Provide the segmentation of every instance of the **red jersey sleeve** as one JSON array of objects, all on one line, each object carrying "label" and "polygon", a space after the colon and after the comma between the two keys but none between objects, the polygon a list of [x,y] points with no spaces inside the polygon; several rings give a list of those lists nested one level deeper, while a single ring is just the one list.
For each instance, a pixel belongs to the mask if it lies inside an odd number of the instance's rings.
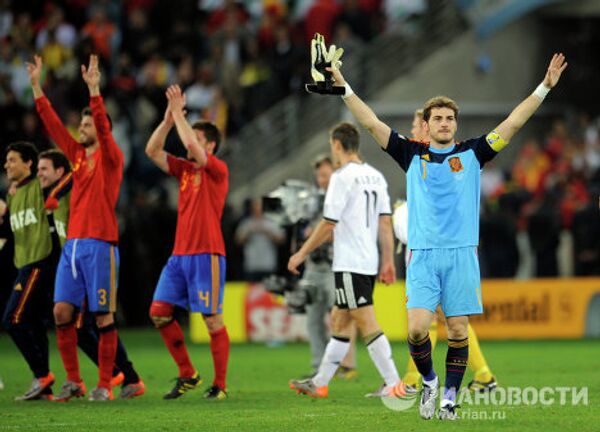
[{"label": "red jersey sleeve", "polygon": [[75,163],[77,151],[82,147],[72,136],[65,127],[52,107],[49,100],[44,96],[43,96],[36,99],[35,100],[36,109],[44,125],[48,135],[65,154],[71,163]]},{"label": "red jersey sleeve", "polygon": [[110,126],[102,96],[92,96],[90,99],[90,107],[92,111],[92,115],[101,149],[102,154],[106,156],[105,160],[111,164],[111,165],[119,167],[123,165],[124,161],[123,155],[120,149],[114,140],[111,131]]},{"label": "red jersey sleeve", "polygon": [[228,170],[227,166],[224,162],[213,155],[209,154],[207,156],[207,163],[204,167],[207,174],[216,182],[221,182],[228,178]]},{"label": "red jersey sleeve", "polygon": [[179,158],[167,153],[167,162],[170,174],[179,179],[181,179],[182,175],[186,168],[193,164],[183,159]]}]

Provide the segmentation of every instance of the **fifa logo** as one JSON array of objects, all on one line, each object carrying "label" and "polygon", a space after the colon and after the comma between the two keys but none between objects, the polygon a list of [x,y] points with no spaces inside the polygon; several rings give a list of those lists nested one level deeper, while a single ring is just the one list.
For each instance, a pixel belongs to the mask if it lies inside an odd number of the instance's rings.
[{"label": "fifa logo", "polygon": [[463,170],[463,166],[459,157],[453,157],[448,160],[452,172],[459,172]]}]

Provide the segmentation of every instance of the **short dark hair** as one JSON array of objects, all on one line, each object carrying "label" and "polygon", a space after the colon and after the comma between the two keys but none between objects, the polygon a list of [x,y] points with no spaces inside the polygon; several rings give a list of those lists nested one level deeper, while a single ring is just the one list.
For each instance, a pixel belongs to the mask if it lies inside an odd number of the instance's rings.
[{"label": "short dark hair", "polygon": [[24,141],[17,141],[8,145],[6,153],[13,151],[19,153],[22,160],[25,162],[31,161],[31,170],[33,173],[37,166],[38,156],[38,151],[34,144],[30,142]]},{"label": "short dark hair", "polygon": [[[92,110],[90,107],[86,107],[82,109],[81,116],[88,116],[93,117]],[[106,113],[106,116],[109,123],[110,130],[112,131],[113,126],[112,119],[108,113]]]},{"label": "short dark hair", "polygon": [[221,134],[219,130],[215,124],[210,122],[204,121],[199,121],[192,124],[192,129],[203,131],[207,141],[210,142],[215,142],[215,146],[214,153],[216,154],[220,146],[221,140]]},{"label": "short dark hair", "polygon": [[456,121],[458,118],[459,110],[458,106],[455,101],[448,97],[444,96],[437,96],[428,100],[425,104],[423,108],[423,118],[427,123],[431,114],[431,110],[435,108],[448,108],[453,110]]},{"label": "short dark hair", "polygon": [[71,171],[71,166],[69,161],[62,151],[55,149],[50,149],[45,151],[44,151],[39,154],[39,159],[46,159],[51,160],[54,167],[54,169],[63,168],[65,175]]},{"label": "short dark hair", "polygon": [[339,140],[345,152],[353,153],[357,153],[359,148],[359,144],[360,134],[358,129],[355,125],[346,122],[342,122],[334,127],[330,133],[331,140]]},{"label": "short dark hair", "polygon": [[313,159],[312,166],[315,170],[321,167],[321,165],[326,164],[333,166],[333,163],[331,158],[329,154],[322,153],[324,154],[320,154]]}]

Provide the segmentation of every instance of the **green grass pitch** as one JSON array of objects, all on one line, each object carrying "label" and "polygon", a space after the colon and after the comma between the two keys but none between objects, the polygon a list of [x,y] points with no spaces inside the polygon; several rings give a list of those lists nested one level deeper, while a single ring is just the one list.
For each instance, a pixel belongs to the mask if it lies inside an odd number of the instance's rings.
[{"label": "green grass pitch", "polygon": [[[359,378],[353,382],[333,381],[330,386],[330,397],[325,400],[314,400],[305,396],[298,396],[288,388],[287,381],[308,371],[309,353],[306,344],[290,344],[274,348],[256,344],[232,345],[228,383],[230,399],[224,401],[207,401],[202,398],[203,391],[213,378],[209,346],[189,346],[190,353],[205,382],[200,389],[192,391],[178,400],[162,401],[162,394],[171,388],[176,369],[157,332],[149,330],[124,330],[121,334],[131,358],[147,385],[147,394],[135,400],[92,403],[85,400],[77,400],[64,404],[45,402],[13,402],[13,398],[27,389],[32,377],[6,333],[0,334],[0,373],[6,388],[0,392],[0,431],[61,431],[84,430],[122,431],[186,430],[218,431],[398,431],[461,430],[494,431],[498,430],[531,431],[585,431],[600,430],[600,362],[600,340],[565,341],[482,342],[484,353],[501,386],[522,387],[588,387],[588,405],[560,405],[557,395],[555,405],[479,406],[462,406],[472,416],[451,424],[437,420],[425,421],[419,418],[416,405],[405,411],[390,410],[378,399],[364,399],[363,394],[379,386],[380,380],[365,348],[358,347]],[[55,340],[51,338],[51,367],[57,376],[56,391],[65,377],[55,345]],[[80,354],[82,373],[89,389],[96,384],[96,370],[89,361]],[[402,374],[408,355],[405,344],[397,343],[393,346],[395,360]],[[446,348],[443,341],[434,354],[436,370],[442,372]],[[470,380],[472,373],[468,371],[464,383]],[[501,419],[490,419],[495,411]]]}]

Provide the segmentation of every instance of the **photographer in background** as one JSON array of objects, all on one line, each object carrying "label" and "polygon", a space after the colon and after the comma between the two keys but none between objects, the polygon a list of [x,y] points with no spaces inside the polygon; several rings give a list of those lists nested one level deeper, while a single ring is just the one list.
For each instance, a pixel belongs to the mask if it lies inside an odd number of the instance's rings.
[{"label": "photographer in background", "polygon": [[[310,376],[314,375],[317,371],[329,340],[329,332],[326,319],[334,303],[334,279],[331,266],[333,253],[331,242],[327,242],[312,252],[306,260],[304,273],[300,283],[301,288],[308,294],[308,302],[306,306],[307,324],[307,329],[311,353],[311,366],[313,370]],[[333,164],[329,155],[321,154],[313,162],[314,173],[319,192],[323,196],[328,187],[330,178],[334,170]],[[351,342],[351,348],[336,372],[336,377],[349,380],[357,376],[355,357],[355,330]],[[309,238],[313,228],[322,218],[322,199],[320,211],[304,232],[304,238]]]}]

